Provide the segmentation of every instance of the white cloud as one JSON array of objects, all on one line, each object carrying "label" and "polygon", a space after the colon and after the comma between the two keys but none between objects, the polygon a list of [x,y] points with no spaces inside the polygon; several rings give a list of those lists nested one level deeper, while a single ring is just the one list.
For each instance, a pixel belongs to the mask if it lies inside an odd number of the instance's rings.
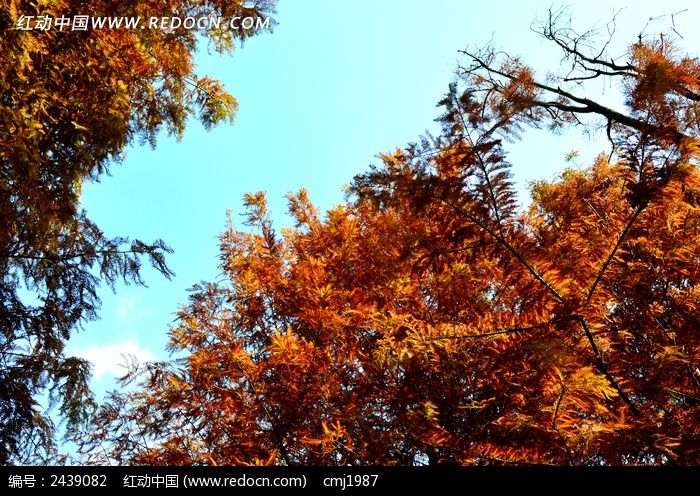
[{"label": "white cloud", "polygon": [[73,351],[73,355],[87,360],[91,362],[93,366],[93,380],[99,380],[107,375],[110,378],[123,376],[127,370],[124,365],[128,362],[126,358],[129,354],[134,357],[141,363],[154,360],[154,355],[148,350],[143,348],[138,344],[132,341],[127,341],[120,343],[114,343],[103,345],[92,345]]},{"label": "white cloud", "polygon": [[118,298],[117,313],[119,319],[124,320],[131,320],[134,311],[136,306],[136,296],[132,293],[125,296]]}]

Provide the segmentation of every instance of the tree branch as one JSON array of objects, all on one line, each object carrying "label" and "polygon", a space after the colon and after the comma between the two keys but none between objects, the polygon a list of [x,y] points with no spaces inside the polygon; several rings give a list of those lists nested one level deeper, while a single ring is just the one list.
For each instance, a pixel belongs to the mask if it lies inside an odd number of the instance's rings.
[{"label": "tree branch", "polygon": [[[545,102],[547,108],[559,108],[559,110],[583,113],[595,113],[608,119],[634,129],[646,135],[652,135],[662,133],[671,133],[674,143],[678,144],[690,137],[675,129],[667,128],[649,123],[617,111],[584,97],[580,97],[560,88],[537,82],[533,80],[532,85],[537,88],[563,97],[584,106],[585,110],[576,107],[572,107],[568,104],[555,102]],[[492,67],[478,56],[466,51],[459,51],[469,57],[481,68],[492,74],[496,74],[509,80],[514,80],[518,78],[513,75]],[[532,104],[538,106],[542,103],[536,100],[531,100]]]},{"label": "tree branch", "polygon": [[136,250],[133,249],[129,250],[98,250],[91,253],[85,252],[63,256],[50,256],[28,255],[15,255],[0,253],[0,258],[14,259],[43,260],[58,262],[71,260],[77,258],[113,254],[111,255],[128,254],[145,254],[149,252],[146,250]]},{"label": "tree branch", "polygon": [[615,63],[613,60],[609,61],[602,59],[602,51],[597,57],[589,57],[582,53],[574,44],[574,48],[562,40],[553,29],[553,24],[550,16],[550,20],[547,26],[541,34],[547,39],[551,40],[561,48],[564,52],[588,63],[605,67],[615,72],[612,74],[625,73],[628,71],[636,71],[636,67],[630,64],[620,65]]},{"label": "tree branch", "polygon": [[439,196],[435,198],[443,202],[468,219],[487,233],[504,246],[527,270],[537,281],[541,284],[561,303],[565,301],[558,291],[550,285],[524,257],[502,236],[491,229],[470,213],[465,211],[449,200]]},{"label": "tree branch", "polygon": [[550,319],[550,320],[529,326],[510,328],[503,329],[487,333],[468,335],[451,335],[428,338],[423,341],[436,341],[456,339],[477,339],[495,336],[498,335],[503,335],[516,333],[539,329],[549,324],[553,323],[556,319]]},{"label": "tree branch", "polygon": [[636,415],[640,415],[640,413],[636,406],[609,371],[603,359],[598,347],[585,319],[579,315],[577,318],[588,340],[594,355],[596,368],[602,373],[608,382],[616,391],[624,402],[629,406],[631,411]]},{"label": "tree branch", "polygon": [[557,425],[557,421],[562,401],[566,393],[566,387],[563,382],[561,385],[561,390],[556,402],[555,409],[553,413],[552,424],[552,429],[557,433],[558,437],[563,445],[562,449],[566,452],[568,459],[569,465],[574,465],[574,458],[566,440]]},{"label": "tree branch", "polygon": [[636,208],[634,213],[624,228],[610,254],[607,258],[597,275],[596,279],[589,290],[586,298],[586,302],[589,302],[608,267],[635,221],[645,208],[644,203]]}]

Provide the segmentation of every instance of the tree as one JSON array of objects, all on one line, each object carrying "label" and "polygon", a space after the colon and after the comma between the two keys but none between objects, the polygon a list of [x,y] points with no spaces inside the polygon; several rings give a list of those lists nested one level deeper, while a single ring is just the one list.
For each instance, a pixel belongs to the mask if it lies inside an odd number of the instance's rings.
[{"label": "tree", "polygon": [[[171,349],[184,358],[147,366],[137,391],[111,395],[80,440],[89,461],[142,464],[559,464],[696,464],[700,461],[699,436],[700,369],[698,347],[700,268],[700,176],[697,169],[697,94],[700,89],[700,62],[675,55],[668,38],[635,42],[624,65],[580,52],[576,40],[564,44],[562,32],[548,22],[544,35],[562,44],[578,69],[622,79],[628,113],[613,111],[560,85],[538,83],[532,71],[510,57],[499,63],[491,49],[472,55],[443,101],[442,133],[382,157],[383,165],[355,178],[350,201],[320,217],[303,191],[288,198],[295,226],[276,235],[261,193],[246,196],[248,233],[229,226],[221,237],[221,266],[227,282],[196,287],[171,334]],[[502,143],[525,126],[578,124],[589,113],[601,115],[615,151],[584,170],[566,170],[557,181],[534,183],[529,210],[519,210]]]},{"label": "tree", "polygon": [[[109,165],[120,160],[126,147],[137,139],[154,144],[162,128],[180,138],[191,115],[208,127],[233,118],[237,103],[218,82],[197,73],[192,59],[199,43],[196,31],[144,29],[32,30],[15,29],[22,20],[78,15],[101,16],[172,16],[175,11],[182,16],[248,16],[261,20],[273,11],[274,1],[172,0],[91,1],[57,0],[52,2],[4,0],[0,4],[0,242],[0,460],[2,464],[40,460],[53,452],[54,424],[37,398],[48,393],[49,403],[60,403],[60,414],[70,428],[83,418],[91,401],[87,382],[90,367],[85,361],[63,355],[64,342],[84,321],[96,318],[99,305],[97,289],[101,281],[113,286],[117,282],[144,284],[139,270],[144,257],[165,277],[172,275],[163,255],[171,250],[160,240],[151,243],[107,236],[89,219],[79,205],[81,185],[108,172]],[[259,33],[260,22],[249,29],[212,29],[204,34],[219,52],[231,52],[235,42]]]}]

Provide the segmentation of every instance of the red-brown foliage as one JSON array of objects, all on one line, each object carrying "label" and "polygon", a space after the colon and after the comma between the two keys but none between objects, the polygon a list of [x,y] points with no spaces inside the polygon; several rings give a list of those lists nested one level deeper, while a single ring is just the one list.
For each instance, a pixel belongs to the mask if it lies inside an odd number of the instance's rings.
[{"label": "red-brown foliage", "polygon": [[[443,135],[383,157],[383,166],[354,179],[352,201],[320,217],[303,191],[288,198],[296,227],[275,234],[261,194],[246,197],[250,232],[229,227],[221,237],[221,266],[227,282],[197,288],[170,335],[173,351],[186,351],[184,359],[151,367],[141,388],[129,395],[117,395],[97,414],[96,425],[82,446],[98,460],[105,456],[127,463],[186,464],[584,464],[697,464],[700,460],[700,352],[697,329],[700,324],[700,177],[697,170],[697,60],[674,58],[663,45],[634,44],[628,64],[606,68],[626,82],[629,114],[618,113],[564,90],[539,84],[530,70],[512,60],[493,70],[492,61],[478,57],[444,99]],[[566,170],[557,181],[534,184],[530,208],[519,212],[498,134],[512,135],[522,123],[573,122],[586,112],[604,116],[617,152],[582,171]]]}]

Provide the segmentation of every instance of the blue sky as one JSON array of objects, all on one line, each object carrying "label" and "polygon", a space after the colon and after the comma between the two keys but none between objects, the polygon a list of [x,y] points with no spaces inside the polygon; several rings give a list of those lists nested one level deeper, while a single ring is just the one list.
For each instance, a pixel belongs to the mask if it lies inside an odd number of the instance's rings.
[{"label": "blue sky", "polygon": [[[204,45],[196,58],[200,71],[224,82],[241,106],[233,126],[223,125],[207,133],[196,121],[191,123],[181,143],[162,135],[155,150],[137,145],[128,149],[125,162],[112,168],[112,175],[83,188],[82,205],[108,235],[127,235],[147,241],[162,237],[176,252],[168,259],[177,276],[169,282],[150,269],[145,273],[149,288],[119,286],[116,295],[103,286],[101,320],[87,324],[84,331],[71,338],[67,352],[85,357],[95,364],[93,383],[98,396],[114,385],[121,353],[130,353],[143,360],[166,358],[167,331],[179,306],[187,301],[187,289],[197,282],[219,279],[216,235],[223,230],[227,208],[241,214],[241,196],[247,192],[265,190],[278,228],[287,225],[285,194],[305,186],[314,202],[324,210],[344,200],[341,187],[376,161],[376,154],[404,146],[426,130],[435,130],[436,104],[454,75],[460,49],[480,47],[491,40],[506,51],[517,54],[542,73],[557,69],[561,54],[530,30],[531,23],[545,14],[552,1],[380,0],[280,0],[275,31],[250,40],[230,58],[208,53]],[[684,47],[692,50],[700,45],[695,29],[700,20],[700,9],[688,0],[662,2],[587,1],[570,3],[576,26],[584,28],[603,24],[621,7],[618,28],[620,42],[632,41],[650,17],[690,9],[676,19]],[[551,178],[565,167],[564,155],[575,148],[582,152],[580,162],[584,166],[603,146],[576,131],[553,137],[544,132],[530,131],[520,141],[509,146],[515,179],[524,193],[528,179]],[[591,96],[612,98],[616,91],[600,85]]]}]

